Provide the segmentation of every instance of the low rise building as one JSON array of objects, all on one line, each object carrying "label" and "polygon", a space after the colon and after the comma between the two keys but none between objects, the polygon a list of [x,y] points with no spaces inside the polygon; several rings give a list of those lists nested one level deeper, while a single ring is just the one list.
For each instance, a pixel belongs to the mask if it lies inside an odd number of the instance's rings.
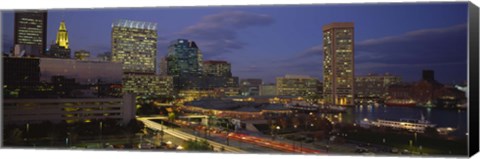
[{"label": "low rise building", "polygon": [[401,78],[388,73],[382,74],[384,75],[370,73],[372,74],[370,74],[362,76],[359,76],[355,77],[355,95],[356,99],[360,100],[367,99],[376,99],[383,98],[387,95],[388,87],[392,85],[397,84],[401,82]]},{"label": "low rise building", "polygon": [[125,74],[124,77],[123,82],[124,80],[123,87],[123,92],[128,93],[132,93],[143,96],[171,96],[174,94],[173,89],[173,78],[170,76],[160,76],[153,74]]},{"label": "low rise building", "polygon": [[199,100],[185,103],[182,109],[187,112],[199,113],[209,115],[215,115],[216,117],[231,118],[243,120],[252,120],[265,119],[265,115],[275,114],[280,115],[278,114],[284,115],[292,113],[291,109],[285,108],[283,104],[256,103],[254,102],[242,102],[229,100],[207,99],[202,99],[204,100]]},{"label": "low rise building", "polygon": [[262,96],[273,96],[277,95],[276,92],[276,85],[274,84],[262,84],[261,86],[260,84],[259,95]]},{"label": "low rise building", "polygon": [[130,120],[135,118],[136,109],[135,106],[135,97],[131,94],[126,94],[121,98],[63,98],[59,99],[55,98],[8,99],[3,100],[3,119],[4,123],[13,124],[38,123],[45,121],[57,123],[65,121],[66,123],[83,122],[89,122],[93,120],[114,119],[121,121],[126,124]]},{"label": "low rise building", "polygon": [[282,96],[299,96],[304,97],[317,96],[321,91],[318,86],[320,83],[317,79],[309,76],[295,75],[287,75],[284,77],[277,77],[276,81],[276,87],[277,95]]}]

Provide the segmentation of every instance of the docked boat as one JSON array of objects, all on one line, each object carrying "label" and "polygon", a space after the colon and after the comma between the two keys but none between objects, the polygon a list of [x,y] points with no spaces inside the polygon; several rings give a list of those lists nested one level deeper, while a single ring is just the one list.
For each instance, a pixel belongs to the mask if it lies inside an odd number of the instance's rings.
[{"label": "docked boat", "polygon": [[397,106],[412,107],[417,105],[417,104],[414,100],[410,99],[390,99],[385,101],[385,105],[390,106]]},{"label": "docked boat", "polygon": [[393,120],[377,119],[377,121],[374,121],[370,123],[374,126],[381,127],[388,127],[396,129],[404,129],[413,132],[422,133],[424,132],[426,128],[433,128],[437,125],[431,123],[427,120],[424,119],[423,114],[422,117],[420,120],[410,119],[402,119],[398,121]]}]

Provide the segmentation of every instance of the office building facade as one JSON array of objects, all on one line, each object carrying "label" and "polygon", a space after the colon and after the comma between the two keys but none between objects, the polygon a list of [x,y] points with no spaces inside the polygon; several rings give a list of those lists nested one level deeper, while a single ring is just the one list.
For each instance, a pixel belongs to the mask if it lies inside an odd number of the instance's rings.
[{"label": "office building facade", "polygon": [[123,63],[123,71],[126,73],[155,73],[155,68],[157,49],[157,23],[145,22],[129,20],[118,20],[112,24],[112,37],[111,41],[112,53],[112,62],[118,62]]},{"label": "office building facade", "polygon": [[49,121],[54,123],[67,122],[65,123],[86,122],[97,120],[112,119],[122,121],[125,125],[131,120],[135,118],[136,109],[135,108],[135,99],[133,95],[129,94],[125,94],[122,98],[69,98],[57,99],[59,98],[51,99],[42,98],[22,99],[7,99],[3,101],[3,117],[5,123],[12,124],[40,123],[45,121]]},{"label": "office building facade", "polygon": [[260,86],[259,91],[259,95],[262,96],[273,96],[277,95],[276,92],[276,84],[263,84],[261,85]]},{"label": "office building facade", "polygon": [[284,77],[277,77],[276,80],[276,95],[283,96],[291,96],[308,97],[313,96],[318,94],[318,80],[315,78],[309,76],[295,75],[287,75]]},{"label": "office building facade", "polygon": [[232,76],[231,69],[231,64],[226,61],[216,61],[210,60],[212,61],[204,61],[203,64],[203,69],[204,75],[209,76],[226,77],[230,77]]},{"label": "office building facade", "polygon": [[374,99],[385,98],[387,94],[388,91],[388,87],[392,85],[401,83],[401,78],[388,73],[384,73],[386,74],[370,74],[362,76],[359,76],[355,77],[355,97],[359,99]]},{"label": "office building facade", "polygon": [[157,23],[128,20],[118,20],[112,24],[112,61],[122,63],[123,65],[123,93],[133,93],[139,96],[147,96],[168,95],[171,93],[170,88],[171,82],[170,78],[157,76],[156,71],[157,37],[158,39],[157,30]]},{"label": "office building facade", "polygon": [[47,28],[47,11],[16,11],[14,14],[14,56],[30,56],[39,57],[45,55],[46,46]]},{"label": "office building facade", "polygon": [[123,86],[124,92],[132,93],[134,94],[148,96],[171,96],[174,94],[173,83],[173,78],[170,76],[160,76],[153,74],[125,74],[123,78],[124,84]]},{"label": "office building facade", "polygon": [[168,48],[168,51],[166,59],[167,61],[167,74],[171,76],[198,76],[202,74],[202,70],[203,60],[202,54],[199,48],[195,42],[185,39],[178,39],[171,42]]},{"label": "office building facade", "polygon": [[355,68],[354,55],[354,24],[349,22],[343,23],[333,23],[323,26],[323,51],[324,55],[323,68],[324,88],[323,86],[324,100],[325,104],[332,105],[340,105],[345,106],[350,105],[354,105],[355,84],[354,73]]}]

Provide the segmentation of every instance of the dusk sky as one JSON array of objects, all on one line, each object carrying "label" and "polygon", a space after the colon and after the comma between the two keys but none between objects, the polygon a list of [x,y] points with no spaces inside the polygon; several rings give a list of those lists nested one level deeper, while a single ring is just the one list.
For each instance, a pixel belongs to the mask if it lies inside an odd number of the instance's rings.
[{"label": "dusk sky", "polygon": [[[301,5],[277,6],[208,7],[195,7],[115,9],[52,10],[48,12],[48,48],[55,38],[57,30],[62,19],[66,22],[72,52],[83,49],[92,52],[94,57],[98,54],[110,51],[111,33],[111,25],[115,20],[122,19],[156,22],[158,31],[158,57],[165,57],[169,42],[179,38],[194,40],[203,52],[204,60],[228,60],[232,65],[232,74],[241,78],[261,78],[266,82],[274,82],[275,78],[287,74],[308,75],[322,79],[323,54],[322,49],[322,26],[334,22],[355,22],[355,75],[389,72],[402,77],[404,81],[418,81],[421,77],[422,68],[435,70],[436,79],[442,83],[465,82],[467,75],[467,2],[460,3],[389,4],[347,5]],[[13,44],[13,12],[2,12],[2,48],[9,51]]]}]

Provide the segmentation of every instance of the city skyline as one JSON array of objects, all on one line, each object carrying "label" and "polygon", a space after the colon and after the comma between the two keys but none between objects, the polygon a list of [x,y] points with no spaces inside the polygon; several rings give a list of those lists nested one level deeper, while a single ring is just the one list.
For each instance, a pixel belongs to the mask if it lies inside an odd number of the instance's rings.
[{"label": "city skyline", "polygon": [[[288,74],[298,74],[309,75],[322,80],[322,65],[323,57],[322,46],[322,26],[334,21],[351,21],[355,23],[355,34],[356,66],[355,75],[364,75],[368,73],[381,73],[388,72],[401,76],[404,81],[416,81],[420,79],[421,70],[426,69],[435,70],[438,79],[441,83],[462,82],[466,81],[466,22],[467,14],[464,10],[468,3],[443,3],[441,4],[411,4],[371,5],[326,5],[298,6],[256,6],[220,8],[210,7],[172,8],[116,9],[75,10],[65,11],[57,10],[49,11],[47,47],[54,40],[58,24],[63,18],[68,26],[70,42],[72,52],[83,49],[91,52],[93,57],[106,51],[110,51],[110,38],[111,22],[120,19],[127,19],[154,22],[158,23],[158,40],[157,65],[160,58],[166,55],[168,45],[171,41],[183,38],[194,41],[199,45],[205,60],[226,60],[232,64],[232,74],[241,78],[261,78],[266,83],[273,82],[275,78]],[[11,47],[13,26],[9,20],[13,20],[13,13],[5,13],[2,36],[4,43],[3,49]],[[124,15],[132,11],[136,12],[132,15]],[[148,13],[156,16],[141,16]],[[300,13],[292,10],[300,8]],[[392,12],[381,12],[386,10],[395,10]],[[305,18],[296,18],[300,14]],[[416,16],[407,16],[403,14],[408,14]]]},{"label": "city skyline", "polygon": [[[14,10],[2,15],[2,47],[8,50],[1,51],[5,77],[3,87],[4,145],[15,147],[86,149],[149,150],[158,151],[229,153],[283,153],[329,155],[337,154],[427,156],[446,155],[451,156],[468,155],[470,151],[469,142],[472,132],[468,127],[468,116],[475,101],[469,95],[469,90],[476,84],[466,83],[467,72],[471,73],[467,63],[476,63],[468,58],[476,37],[468,36],[479,27],[471,24],[471,4],[463,2],[447,3],[339,5],[242,6],[71,10]],[[475,73],[468,79],[475,82]],[[45,42],[48,47],[40,50]]]}]

